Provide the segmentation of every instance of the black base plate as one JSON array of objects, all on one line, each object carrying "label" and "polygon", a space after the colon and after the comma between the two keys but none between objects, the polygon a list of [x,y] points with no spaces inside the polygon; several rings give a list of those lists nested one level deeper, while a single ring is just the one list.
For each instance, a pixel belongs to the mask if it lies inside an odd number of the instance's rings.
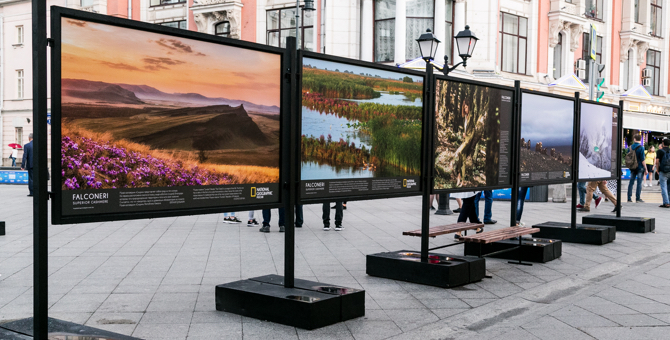
[{"label": "black base plate", "polygon": [[[364,316],[365,308],[365,300],[364,291],[303,280],[296,280],[294,288],[284,288],[283,283],[283,277],[269,275],[251,279],[237,281],[216,286],[215,294],[217,310],[305,329],[312,330],[344,321],[343,316],[349,318]],[[324,287],[331,287],[324,289],[318,290]]]},{"label": "black base plate", "polygon": [[[544,263],[551,261],[558,258],[562,255],[562,241],[554,239],[523,238],[521,248],[521,261],[527,262]],[[513,248],[519,246],[518,240],[504,240],[483,245],[482,252],[484,255],[491,253]],[[489,257],[515,260],[519,260],[519,248],[509,251],[503,252],[489,256]],[[478,255],[480,244],[465,242],[465,255]]]},{"label": "black base plate", "polygon": [[611,226],[607,226],[587,224],[577,224],[575,228],[571,228],[570,223],[556,222],[546,222],[532,226],[535,228],[540,228],[540,232],[535,233],[532,235],[539,238],[560,239],[562,242],[601,245],[614,241],[616,237],[616,229]]},{"label": "black base plate", "polygon": [[616,231],[639,233],[645,233],[655,231],[655,218],[633,217],[619,217],[607,215],[590,215],[582,217],[582,222],[595,225],[615,226]]},{"label": "black base plate", "polygon": [[[319,282],[298,279],[294,279],[294,287],[300,289],[340,296],[341,302],[341,309],[340,320],[344,321],[364,316],[365,314],[365,291],[360,289],[355,289]],[[251,278],[249,280],[281,286],[284,286],[284,277],[279,275],[272,274],[259,277]]]},{"label": "black base plate", "polygon": [[5,223],[4,221],[0,221],[0,236],[4,236],[5,234]]},{"label": "black base plate", "polygon": [[[48,318],[48,332],[50,337],[59,335],[66,339],[76,340],[79,339],[94,340],[98,339],[117,340],[140,340],[140,339],[95,328],[56,319]],[[27,318],[7,323],[0,324],[0,339],[33,339],[33,318]]]},{"label": "black base plate", "polygon": [[485,259],[471,256],[460,256],[429,253],[429,262],[420,262],[420,252],[403,250],[399,251],[366,255],[366,271],[368,275],[385,278],[446,288],[459,286],[482,280],[485,276]]}]

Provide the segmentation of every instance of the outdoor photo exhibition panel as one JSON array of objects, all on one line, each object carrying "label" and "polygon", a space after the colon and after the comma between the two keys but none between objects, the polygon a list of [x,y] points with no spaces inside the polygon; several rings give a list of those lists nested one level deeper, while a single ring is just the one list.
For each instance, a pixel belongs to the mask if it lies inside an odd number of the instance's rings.
[{"label": "outdoor photo exhibition panel", "polygon": [[281,49],[160,26],[56,8],[53,26],[54,41],[52,70],[53,126],[52,143],[54,207],[53,212],[54,223],[83,222],[180,215],[276,207],[280,205],[280,182],[282,81],[281,72],[285,52]]},{"label": "outdoor photo exhibition panel", "polygon": [[617,178],[617,165],[619,161],[617,135],[618,137],[618,122],[619,106],[583,101],[580,104],[579,158],[578,162],[579,170],[578,179],[591,181],[598,180],[608,180]]},{"label": "outdoor photo exhibition panel", "polygon": [[300,200],[322,200],[330,198],[365,199],[420,194],[421,159],[423,116],[423,86],[424,78],[423,73],[346,59],[305,52],[302,61],[302,84],[300,129]]},{"label": "outdoor photo exhibition panel", "polygon": [[519,146],[519,181],[522,186],[529,186],[539,184],[550,184],[567,183],[572,180],[573,144],[575,121],[575,103],[574,98],[522,92],[521,99],[521,122]]},{"label": "outdoor photo exhibition panel", "polygon": [[473,190],[504,188],[511,186],[511,160],[512,154],[511,145],[513,110],[515,92],[513,88],[470,82],[456,81],[452,78],[442,79],[438,77],[436,87],[435,112],[434,159],[434,179],[433,192],[453,192]]}]

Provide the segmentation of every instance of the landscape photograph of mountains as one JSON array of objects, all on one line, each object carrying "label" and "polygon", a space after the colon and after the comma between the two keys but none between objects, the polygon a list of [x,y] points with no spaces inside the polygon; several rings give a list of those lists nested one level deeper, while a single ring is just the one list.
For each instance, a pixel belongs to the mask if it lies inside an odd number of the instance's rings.
[{"label": "landscape photograph of mountains", "polygon": [[62,189],[67,190],[275,183],[279,180],[281,59],[280,55],[96,23],[64,18],[62,24],[61,69],[61,161]]}]

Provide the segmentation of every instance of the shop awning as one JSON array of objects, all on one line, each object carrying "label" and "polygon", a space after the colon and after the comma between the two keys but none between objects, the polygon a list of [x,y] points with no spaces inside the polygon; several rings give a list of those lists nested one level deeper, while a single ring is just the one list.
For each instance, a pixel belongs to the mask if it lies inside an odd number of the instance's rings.
[{"label": "shop awning", "polygon": [[670,132],[670,117],[666,116],[646,113],[639,113],[627,111],[624,111],[623,124],[623,129],[629,129],[650,131],[666,133]]}]

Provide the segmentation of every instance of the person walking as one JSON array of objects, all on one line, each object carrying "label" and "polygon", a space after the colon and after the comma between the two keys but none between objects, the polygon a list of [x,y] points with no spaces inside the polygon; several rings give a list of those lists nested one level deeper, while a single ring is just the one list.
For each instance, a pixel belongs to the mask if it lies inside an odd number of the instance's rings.
[{"label": "person walking", "polygon": [[516,219],[516,225],[519,226],[525,226],[525,225],[521,220],[522,215],[526,197],[529,189],[531,187],[519,187],[517,199],[517,207],[515,219]]},{"label": "person walking", "polygon": [[611,212],[617,212],[617,200],[611,192],[607,187],[607,181],[593,181],[588,183],[587,187],[586,200],[585,204],[583,208],[578,209],[578,211],[583,212],[590,212],[590,205],[593,192],[598,188],[599,188],[601,192],[609,201],[613,203],[615,209]]},{"label": "person walking", "polygon": [[483,220],[484,224],[496,224],[497,222],[498,221],[492,219],[492,211],[493,195],[492,190],[485,190],[483,191],[485,203],[484,217]]},{"label": "person walking", "polygon": [[[258,230],[261,232],[270,233],[271,209],[263,209],[262,212],[263,218],[262,227]],[[294,224],[296,228],[302,228],[303,224],[303,205],[295,205],[295,217]],[[279,232],[285,232],[285,208],[279,208],[278,211],[279,218],[278,222]]]},{"label": "person walking", "polygon": [[636,157],[637,165],[634,169],[630,169],[631,171],[631,178],[629,183],[628,190],[627,201],[632,203],[632,191],[636,181],[637,181],[636,198],[636,203],[643,203],[645,202],[641,199],[642,181],[643,176],[647,174],[647,169],[645,163],[645,152],[644,148],[641,144],[641,137],[638,133],[633,136],[634,142],[629,149],[629,152],[635,152]]},{"label": "person walking", "polygon": [[[342,225],[343,215],[343,202],[338,200],[335,204],[335,230],[340,231],[344,229]],[[324,227],[323,228],[324,231],[330,231],[330,202],[324,202],[322,210],[322,219]]]},{"label": "person walking", "polygon": [[28,184],[29,194],[26,196],[33,196],[33,133],[30,133],[28,137],[29,141],[28,143],[24,145],[24,151],[21,166],[21,170],[27,170],[28,174]]},{"label": "person walking", "polygon": [[16,160],[18,156],[18,149],[17,151],[16,147],[12,147],[12,151],[10,157],[12,161],[12,167],[16,167]]},{"label": "person walking", "polygon": [[659,207],[666,208],[670,208],[670,194],[668,184],[668,180],[670,177],[670,139],[664,138],[662,144],[662,149],[659,145],[659,149],[656,154],[655,166],[659,174],[659,182],[661,189],[663,204]]},{"label": "person walking", "polygon": [[235,224],[241,223],[242,221],[237,218],[235,212],[232,212],[228,213],[224,213],[224,223]]},{"label": "person walking", "polygon": [[656,151],[654,146],[650,144],[649,149],[645,153],[645,162],[648,174],[643,178],[643,186],[651,187],[655,176],[656,171],[657,171],[655,167]]},{"label": "person walking", "polygon": [[[579,197],[580,203],[576,205],[576,209],[582,208],[584,207],[587,188],[586,190],[586,182],[578,182],[577,186],[578,188]],[[595,202],[595,208],[599,208],[598,207],[603,199],[594,193],[594,191],[592,199],[593,198]]]},{"label": "person walking", "polygon": [[[450,195],[453,197],[462,198],[462,204],[458,218],[456,222],[465,222],[469,220],[470,223],[481,223],[477,215],[475,203],[476,198],[479,192],[469,192],[455,193]],[[454,238],[459,239],[461,236],[461,232],[457,232],[454,236]],[[483,228],[478,228],[476,232],[480,234],[483,230]]]}]

